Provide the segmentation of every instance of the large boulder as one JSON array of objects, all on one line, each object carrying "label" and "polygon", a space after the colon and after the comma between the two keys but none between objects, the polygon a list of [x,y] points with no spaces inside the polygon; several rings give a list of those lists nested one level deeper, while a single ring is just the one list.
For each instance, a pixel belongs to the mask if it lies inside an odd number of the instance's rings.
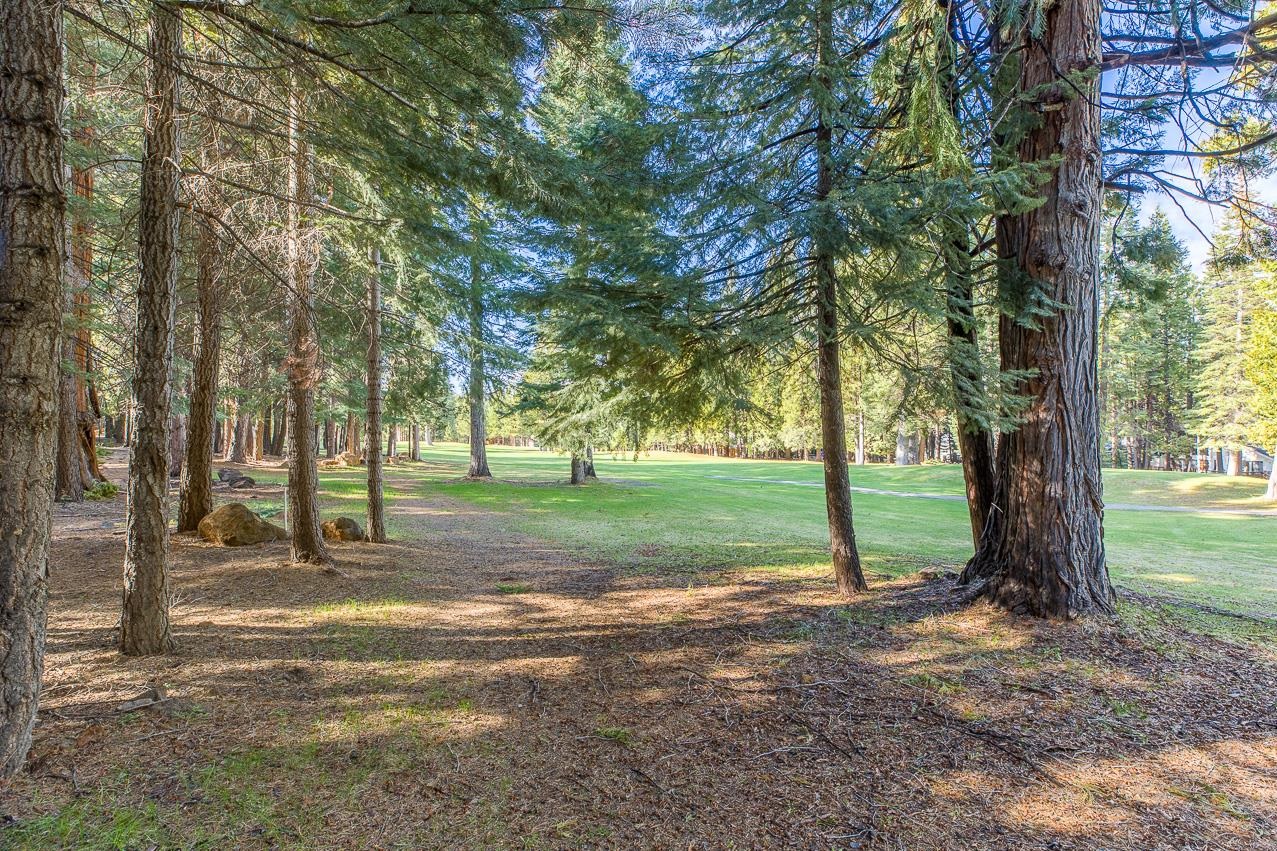
[{"label": "large boulder", "polygon": [[333,520],[324,521],[321,525],[322,534],[325,539],[336,541],[362,541],[366,538],[364,531],[357,521],[348,517],[339,517]]},{"label": "large boulder", "polygon": [[279,540],[286,540],[288,536],[285,530],[268,522],[242,504],[238,503],[229,503],[219,507],[202,519],[198,525],[198,531],[202,538],[217,545],[231,547],[257,544]]}]

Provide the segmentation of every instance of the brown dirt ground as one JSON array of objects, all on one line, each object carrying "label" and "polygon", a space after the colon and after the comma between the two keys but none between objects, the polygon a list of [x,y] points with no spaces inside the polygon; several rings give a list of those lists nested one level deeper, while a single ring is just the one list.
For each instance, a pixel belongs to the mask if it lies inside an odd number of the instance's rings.
[{"label": "brown dirt ground", "polygon": [[[172,555],[176,655],[126,659],[113,649],[122,551],[122,501],[57,509],[45,697],[30,771],[0,790],[0,846],[39,847],[581,848],[1277,849],[1277,663],[1264,649],[1195,635],[1134,599],[1123,622],[1062,625],[1021,621],[982,605],[960,607],[948,580],[878,582],[870,595],[850,606],[833,595],[828,577],[778,578],[759,572],[699,574],[697,579],[640,576],[516,534],[474,506],[433,496],[394,501],[390,513],[417,530],[410,540],[333,547],[343,577],[290,565],[284,543],[228,551],[175,537]],[[119,706],[154,684],[168,697],[151,708],[121,713]]]}]

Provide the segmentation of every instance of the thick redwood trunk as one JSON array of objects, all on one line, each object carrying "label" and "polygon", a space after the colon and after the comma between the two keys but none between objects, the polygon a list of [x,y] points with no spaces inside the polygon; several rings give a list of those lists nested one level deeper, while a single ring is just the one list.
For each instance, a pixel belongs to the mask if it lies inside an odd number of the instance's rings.
[{"label": "thick redwood trunk", "polygon": [[144,655],[168,652],[173,646],[169,623],[169,595],[167,569],[170,378],[173,354],[178,254],[180,155],[178,126],[179,80],[177,65],[181,42],[181,14],[164,4],[152,3],[148,45],[148,76],[143,135],[143,156],[138,220],[140,273],[138,289],[133,392],[137,413],[130,453],[123,605],[119,646],[125,655]]},{"label": "thick redwood trunk", "polygon": [[367,285],[367,321],[369,332],[366,362],[367,404],[367,479],[368,501],[366,536],[371,543],[386,543],[383,489],[383,463],[381,455],[381,339],[380,250],[374,247],[369,254],[372,266]]},{"label": "thick redwood trunk", "polygon": [[211,224],[201,220],[196,225],[196,281],[198,306],[194,339],[192,386],[186,459],[181,480],[177,531],[182,532],[196,531],[200,520],[214,509],[211,485],[213,438],[216,427],[216,403],[220,348],[220,280],[222,265],[222,247]]},{"label": "thick redwood trunk", "polygon": [[[823,465],[832,560],[838,589],[846,596],[867,590],[855,540],[848,464],[839,347],[838,292],[832,239],[836,224],[825,208],[833,188],[832,129],[825,113],[826,103],[816,105],[819,113],[816,130],[816,196],[818,221],[813,241],[816,283],[817,380],[820,399]],[[818,63],[822,69],[833,61],[833,0],[820,0],[817,16]],[[829,79],[823,72],[816,75],[816,84],[825,90],[824,95],[832,102]]]},{"label": "thick redwood trunk", "polygon": [[288,195],[293,202],[287,205],[286,239],[288,269],[292,286],[289,301],[289,343],[286,368],[288,382],[289,420],[287,441],[289,520],[293,559],[298,562],[326,564],[331,561],[321,535],[317,490],[317,462],[315,448],[315,390],[319,380],[319,343],[314,306],[314,280],[318,257],[317,237],[310,230],[305,206],[312,196],[312,166],[310,150],[301,133],[301,92],[295,79],[290,85],[288,120]]},{"label": "thick redwood trunk", "polygon": [[1019,161],[1038,164],[1059,156],[1060,165],[1041,191],[1045,202],[1032,211],[1002,218],[997,224],[1004,302],[1021,310],[1046,300],[1060,307],[1053,313],[1026,324],[1005,317],[1001,324],[1001,368],[1031,375],[1018,381],[1012,392],[1030,400],[1018,427],[1000,440],[995,514],[1001,515],[964,574],[965,578],[986,577],[985,595],[1010,610],[1039,616],[1066,617],[1113,610],[1115,598],[1106,567],[1102,531],[1103,505],[1099,463],[1097,369],[1097,301],[1101,207],[1099,79],[1062,81],[1061,75],[1095,68],[1100,60],[1099,3],[1094,0],[1059,0],[1047,10],[1041,36],[1021,40],[1019,90],[1036,114],[1034,125],[1019,140]]},{"label": "thick redwood trunk", "polygon": [[356,418],[353,412],[348,412],[346,420],[345,434],[346,436],[346,451],[350,453],[358,453],[358,444],[356,422]]},{"label": "thick redwood trunk", "polygon": [[66,196],[62,140],[59,130],[62,113],[63,20],[60,4],[37,0],[6,0],[0,22],[0,51],[6,76],[0,86],[0,269],[0,419],[4,434],[0,449],[0,777],[9,777],[21,768],[30,747],[43,670],[53,472],[58,412],[58,367],[62,316]]}]

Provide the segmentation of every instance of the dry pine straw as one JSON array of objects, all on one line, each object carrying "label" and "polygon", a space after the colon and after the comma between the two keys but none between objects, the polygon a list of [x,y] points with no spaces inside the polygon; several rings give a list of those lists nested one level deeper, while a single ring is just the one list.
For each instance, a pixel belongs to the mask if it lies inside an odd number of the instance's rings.
[{"label": "dry pine straw", "polygon": [[[949,580],[879,582],[866,600],[848,607],[831,594],[828,576],[779,580],[759,572],[640,577],[504,531],[501,518],[435,497],[394,502],[390,510],[412,539],[386,545],[345,545],[335,550],[342,577],[288,565],[285,544],[225,551],[179,536],[173,546],[177,655],[125,660],[112,649],[122,545],[119,499],[84,514],[61,508],[54,552],[46,694],[30,772],[12,781],[0,799],[12,826],[0,832],[0,845],[38,847],[107,844],[222,847],[1007,848],[1277,848],[1277,667],[1264,649],[1194,635],[1132,599],[1124,623],[1046,624],[1017,620],[982,605],[959,606]],[[160,702],[130,713],[116,710],[150,685]]]}]

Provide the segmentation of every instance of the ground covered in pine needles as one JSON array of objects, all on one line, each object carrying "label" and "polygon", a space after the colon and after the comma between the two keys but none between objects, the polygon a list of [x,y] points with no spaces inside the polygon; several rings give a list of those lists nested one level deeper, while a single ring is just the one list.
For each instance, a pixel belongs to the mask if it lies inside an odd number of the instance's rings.
[{"label": "ground covered in pine needles", "polygon": [[879,579],[866,599],[849,605],[832,594],[830,577],[747,570],[643,574],[510,531],[502,515],[444,495],[397,492],[395,468],[388,471],[395,543],[334,545],[338,574],[289,564],[286,544],[223,550],[180,536],[173,545],[175,655],[126,660],[113,649],[123,544],[122,499],[57,510],[45,696],[30,771],[0,789],[0,846],[16,848],[952,848],[1277,849],[1277,668],[1270,625],[1242,620],[1225,630],[1207,629],[1155,602],[1126,595],[1120,621],[1063,625],[1022,621],[984,606],[961,606],[950,578]]}]

